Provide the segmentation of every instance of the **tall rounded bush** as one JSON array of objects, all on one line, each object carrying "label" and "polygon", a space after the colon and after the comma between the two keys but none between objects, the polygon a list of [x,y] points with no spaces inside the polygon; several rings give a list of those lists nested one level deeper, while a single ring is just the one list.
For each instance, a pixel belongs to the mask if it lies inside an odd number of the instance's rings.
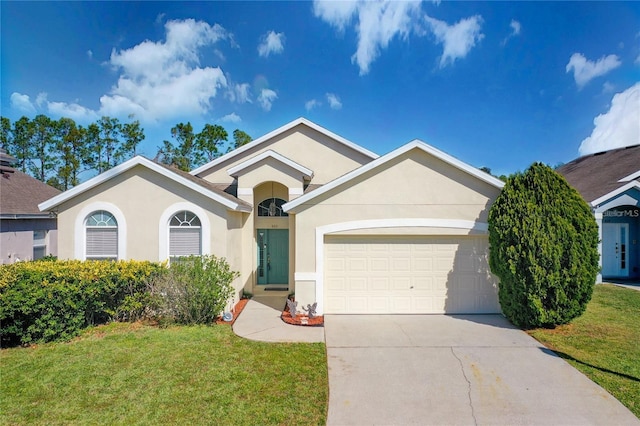
[{"label": "tall rounded bush", "polygon": [[530,168],[509,178],[489,212],[490,267],[492,272],[500,278],[499,299],[503,312],[512,323],[521,327],[552,327],[569,322],[583,313],[591,297],[599,266],[598,241],[598,228],[589,207],[576,190],[569,186],[563,177],[542,163],[534,163]]}]

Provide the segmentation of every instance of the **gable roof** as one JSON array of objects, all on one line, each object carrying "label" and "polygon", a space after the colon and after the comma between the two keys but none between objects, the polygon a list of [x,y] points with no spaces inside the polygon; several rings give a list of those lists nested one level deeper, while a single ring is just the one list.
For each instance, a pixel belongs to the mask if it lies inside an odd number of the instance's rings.
[{"label": "gable roof", "polygon": [[38,204],[61,193],[61,191],[38,180],[29,175],[17,170],[7,167],[3,167],[0,176],[0,216],[2,219],[15,218],[36,218],[49,217],[48,213],[41,212],[38,208]]},{"label": "gable roof", "polygon": [[305,178],[310,179],[313,177],[313,171],[271,150],[267,150],[258,155],[236,165],[228,170],[229,175],[235,177],[243,170],[268,158],[271,158],[286,165],[302,174]]},{"label": "gable roof", "polygon": [[284,133],[299,125],[304,125],[360,153],[373,159],[378,158],[378,155],[328,130],[304,118],[301,117],[271,132],[268,133],[259,138],[228,153],[206,164],[191,171],[191,175],[197,175],[221,163],[237,156],[249,150],[266,142],[267,141]]},{"label": "gable roof", "polygon": [[556,171],[564,176],[568,183],[574,187],[582,196],[585,200],[593,205],[597,205],[620,192],[621,188],[630,183],[637,182],[640,177],[640,144],[584,156],[574,160],[560,167]]},{"label": "gable roof", "polygon": [[141,156],[137,156],[67,191],[37,205],[42,211],[49,210],[72,198],[81,194],[105,182],[138,165],[145,167],[178,183],[218,202],[231,210],[250,212],[252,208],[250,204],[236,198],[204,180],[191,175],[187,173],[168,166],[162,165]]},{"label": "gable roof", "polygon": [[395,150],[340,177],[330,182],[287,203],[283,207],[284,211],[289,211],[329,191],[338,186],[346,183],[369,171],[378,167],[414,149],[418,149],[455,167],[497,188],[503,188],[504,182],[437,149],[417,139]]}]

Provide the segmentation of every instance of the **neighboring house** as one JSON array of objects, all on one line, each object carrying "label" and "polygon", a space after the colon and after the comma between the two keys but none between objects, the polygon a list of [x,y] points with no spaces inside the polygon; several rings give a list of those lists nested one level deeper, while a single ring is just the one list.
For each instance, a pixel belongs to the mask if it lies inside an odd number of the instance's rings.
[{"label": "neighboring house", "polygon": [[240,276],[234,283],[237,299],[243,289],[258,295],[293,292],[301,307],[317,301],[319,313],[498,313],[497,282],[488,269],[487,212],[503,186],[503,182],[420,141],[413,141],[381,157],[305,119],[300,118],[187,174],[139,156],[39,205],[42,210],[57,213],[60,234],[59,251],[60,258],[90,259],[101,258],[163,261],[178,256],[193,254],[212,254],[226,258]]},{"label": "neighboring house", "polygon": [[618,279],[640,279],[640,144],[629,147],[611,150],[581,157],[556,169],[572,186],[576,188],[592,209],[599,228],[600,238],[599,251],[601,255],[601,273],[598,277],[598,282],[602,282],[603,278]]},{"label": "neighboring house", "polygon": [[18,261],[38,259],[48,255],[57,256],[57,227],[55,215],[39,211],[38,204],[59,194],[60,191],[12,167],[16,159],[0,149],[0,263],[5,264]]}]

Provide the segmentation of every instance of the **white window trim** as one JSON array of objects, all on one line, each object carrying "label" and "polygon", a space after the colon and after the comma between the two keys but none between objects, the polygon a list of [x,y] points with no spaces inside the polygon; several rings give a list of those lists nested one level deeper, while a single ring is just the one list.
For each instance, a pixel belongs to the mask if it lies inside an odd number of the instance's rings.
[{"label": "white window trim", "polygon": [[296,273],[295,276],[310,279],[315,275],[315,293],[318,314],[322,315],[324,307],[324,235],[337,232],[364,229],[407,227],[440,228],[461,229],[477,232],[473,235],[488,235],[488,224],[484,222],[478,222],[465,220],[447,219],[417,218],[398,218],[396,219],[377,219],[347,222],[325,225],[316,228],[315,254],[316,256],[316,269],[315,273]]},{"label": "white window trim", "polygon": [[124,215],[118,207],[111,203],[105,202],[96,202],[87,205],[80,210],[76,217],[74,231],[75,235],[74,242],[74,258],[80,260],[86,260],[86,220],[91,213],[102,210],[106,211],[114,216],[117,222],[118,242],[118,260],[127,260],[127,255],[126,251],[127,231],[126,221]]},{"label": "white window trim", "polygon": [[172,217],[179,212],[185,210],[194,213],[199,219],[201,224],[200,228],[201,232],[201,251],[202,255],[207,255],[211,254],[211,229],[209,220],[206,211],[200,207],[192,203],[186,202],[180,202],[172,205],[165,209],[160,218],[159,223],[159,248],[158,257],[161,262],[169,259],[169,250],[170,228],[169,223]]}]

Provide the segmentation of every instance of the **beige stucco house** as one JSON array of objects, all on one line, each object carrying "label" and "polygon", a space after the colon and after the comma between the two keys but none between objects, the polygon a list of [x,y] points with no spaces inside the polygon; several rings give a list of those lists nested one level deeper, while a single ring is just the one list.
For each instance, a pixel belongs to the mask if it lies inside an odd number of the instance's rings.
[{"label": "beige stucco house", "polygon": [[237,300],[243,289],[255,294],[293,293],[302,307],[317,301],[319,313],[498,313],[497,283],[488,268],[487,212],[503,186],[499,180],[420,141],[413,141],[381,157],[301,117],[187,174],[138,156],[40,205],[41,210],[58,213],[59,257],[81,259],[102,258],[162,261],[186,254],[212,254],[223,257],[241,274],[234,284]]}]

